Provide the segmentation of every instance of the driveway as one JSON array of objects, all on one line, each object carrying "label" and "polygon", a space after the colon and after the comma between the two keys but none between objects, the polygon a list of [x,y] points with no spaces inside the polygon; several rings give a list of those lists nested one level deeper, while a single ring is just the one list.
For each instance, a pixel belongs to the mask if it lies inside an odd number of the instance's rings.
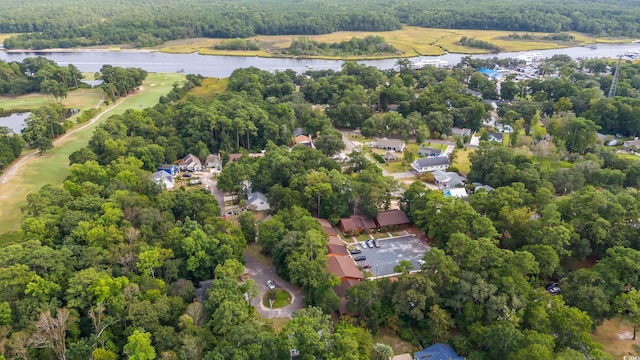
[{"label": "driveway", "polygon": [[[244,255],[246,263],[245,266],[251,277],[257,284],[259,292],[258,298],[252,300],[252,305],[257,309],[259,314],[264,318],[279,317],[290,317],[294,311],[304,307],[304,297],[300,290],[284,280],[277,275],[273,267],[269,268],[263,265],[249,254],[245,251]],[[262,304],[262,299],[268,288],[266,284],[267,280],[272,280],[275,284],[276,288],[284,289],[290,293],[292,298],[292,303],[288,306],[284,308],[271,310]]]},{"label": "driveway", "polygon": [[221,210],[221,215],[225,215],[226,214],[225,209],[224,197],[224,193],[223,191],[218,189],[217,186],[217,180],[212,179],[213,175],[209,175],[204,177],[205,181],[208,186],[211,193],[211,194],[215,196],[219,204],[219,206]]}]

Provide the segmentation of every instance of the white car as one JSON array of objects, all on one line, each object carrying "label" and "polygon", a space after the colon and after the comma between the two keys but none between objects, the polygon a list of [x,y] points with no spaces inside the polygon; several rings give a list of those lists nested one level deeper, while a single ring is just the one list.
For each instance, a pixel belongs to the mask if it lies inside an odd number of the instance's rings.
[{"label": "white car", "polygon": [[276,288],[274,282],[272,280],[268,280],[267,283],[267,285],[270,290],[274,290]]},{"label": "white car", "polygon": [[360,246],[363,248],[368,248],[367,244],[364,242],[360,242]]},{"label": "white car", "polygon": [[418,263],[422,266],[423,266],[427,263],[423,260],[421,259],[417,261],[419,262]]}]

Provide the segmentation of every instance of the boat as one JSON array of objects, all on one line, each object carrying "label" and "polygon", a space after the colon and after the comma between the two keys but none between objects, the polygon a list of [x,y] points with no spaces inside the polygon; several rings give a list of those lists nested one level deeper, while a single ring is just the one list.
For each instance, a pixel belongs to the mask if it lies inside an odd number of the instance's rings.
[{"label": "boat", "polygon": [[624,53],[624,56],[629,58],[634,59],[638,58],[640,56],[640,52],[636,49],[633,49]]},{"label": "boat", "polygon": [[415,70],[417,70],[421,69],[426,66],[432,66],[438,68],[446,67],[449,66],[449,62],[439,59],[427,59],[421,58],[416,62],[412,64],[412,65]]},{"label": "boat", "polygon": [[589,43],[591,44],[587,44],[584,46],[590,49],[597,49],[597,44],[595,43]]}]

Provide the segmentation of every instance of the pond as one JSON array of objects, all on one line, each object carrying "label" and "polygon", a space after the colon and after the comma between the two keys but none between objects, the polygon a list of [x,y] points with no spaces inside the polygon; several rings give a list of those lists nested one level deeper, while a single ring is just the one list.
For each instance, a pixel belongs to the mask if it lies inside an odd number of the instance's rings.
[{"label": "pond", "polygon": [[26,112],[18,113],[14,113],[10,113],[6,114],[0,113],[0,127],[7,127],[17,134],[20,134],[22,129],[24,128],[24,121],[32,112]]}]

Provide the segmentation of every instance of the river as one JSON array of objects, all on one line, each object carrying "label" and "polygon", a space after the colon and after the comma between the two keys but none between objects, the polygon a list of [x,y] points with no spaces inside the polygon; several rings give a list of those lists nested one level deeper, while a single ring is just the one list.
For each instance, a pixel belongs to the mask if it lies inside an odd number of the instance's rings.
[{"label": "river", "polygon": [[[139,67],[151,72],[176,72],[183,69],[186,74],[199,74],[209,77],[228,77],[235,69],[253,66],[261,69],[270,71],[291,69],[301,73],[311,67],[316,70],[325,69],[339,70],[344,61],[336,60],[251,57],[201,55],[195,53],[189,54],[174,54],[144,51],[123,51],[81,50],[66,52],[14,52],[0,51],[0,60],[11,61],[21,61],[27,57],[43,56],[56,62],[61,65],[73,64],[84,72],[98,72],[103,64],[125,67]],[[614,58],[627,52],[640,48],[640,43],[630,43],[626,44],[598,44],[598,49],[591,49],[584,47],[576,47],[534,51],[546,57],[550,57],[556,54],[565,54],[574,58],[585,57],[605,57]],[[384,60],[365,60],[357,62],[385,69],[391,69],[398,59],[386,59]],[[472,55],[477,58],[515,58],[528,52],[503,52],[505,53]],[[446,54],[441,56],[424,56],[425,59],[441,59],[453,64],[458,63],[465,54]],[[409,58],[413,63],[419,58]]]}]

